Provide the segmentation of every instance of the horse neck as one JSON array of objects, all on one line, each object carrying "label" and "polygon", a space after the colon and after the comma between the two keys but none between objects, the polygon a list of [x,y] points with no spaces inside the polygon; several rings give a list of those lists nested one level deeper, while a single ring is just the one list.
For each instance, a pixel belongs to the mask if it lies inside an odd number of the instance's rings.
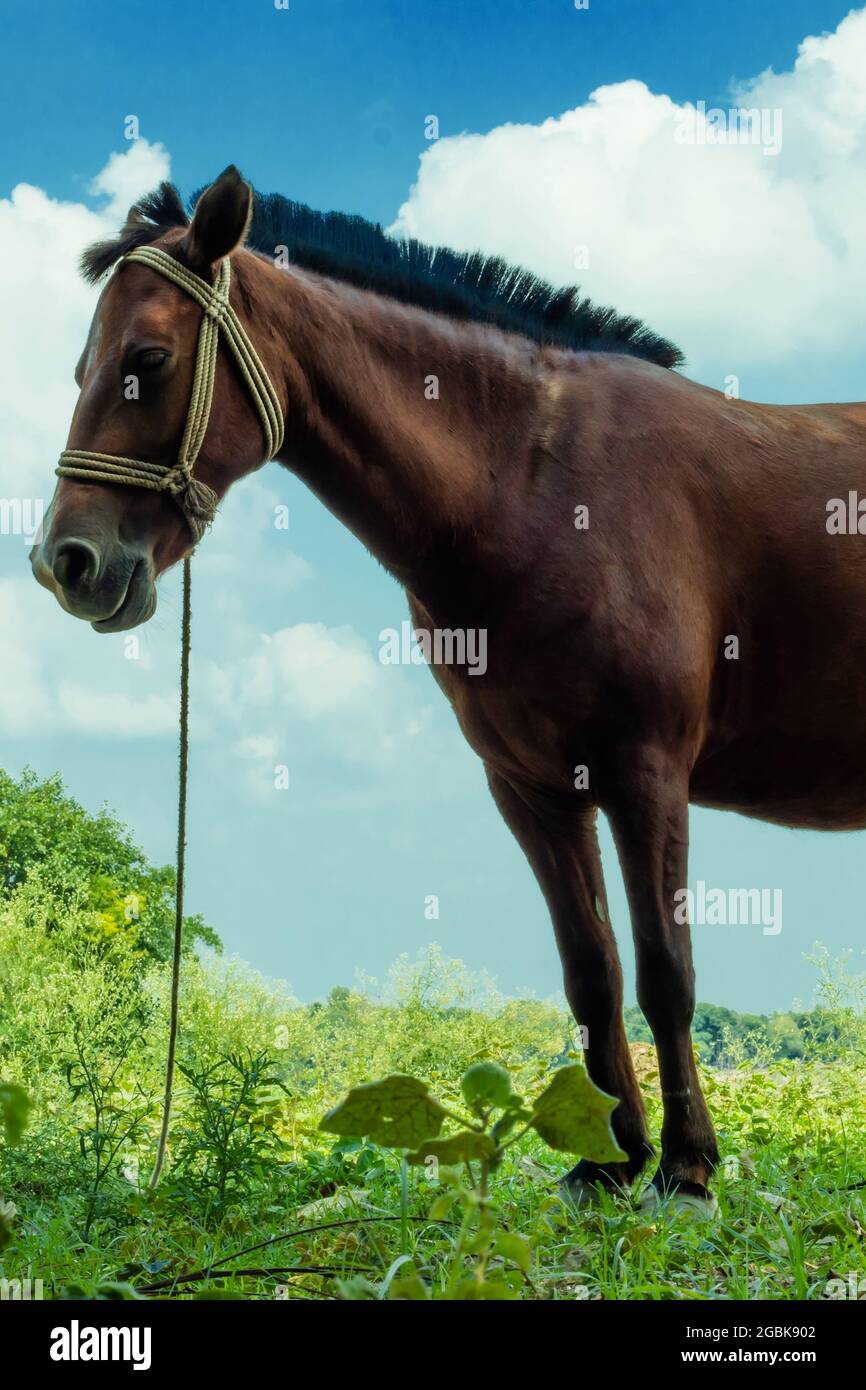
[{"label": "horse neck", "polygon": [[284,350],[283,367],[288,402],[286,442],[278,458],[298,475],[403,584],[422,594],[421,575],[462,545],[463,557],[492,509],[501,472],[511,467],[537,387],[527,364],[537,356],[529,344],[517,344],[477,324],[456,324],[443,317],[303,272],[271,271]]}]

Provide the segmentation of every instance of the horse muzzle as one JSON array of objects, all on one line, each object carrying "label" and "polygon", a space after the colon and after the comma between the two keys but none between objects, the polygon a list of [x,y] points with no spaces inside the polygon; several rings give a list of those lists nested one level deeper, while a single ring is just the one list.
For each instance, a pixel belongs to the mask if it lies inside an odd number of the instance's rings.
[{"label": "horse muzzle", "polygon": [[96,632],[113,633],[132,628],[148,620],[156,609],[156,591],[152,563],[149,556],[116,543],[102,545],[94,537],[72,536],[54,537],[50,532],[47,538],[33,547],[30,556],[33,573],[38,582],[55,594],[62,608],[71,615],[89,622]]}]

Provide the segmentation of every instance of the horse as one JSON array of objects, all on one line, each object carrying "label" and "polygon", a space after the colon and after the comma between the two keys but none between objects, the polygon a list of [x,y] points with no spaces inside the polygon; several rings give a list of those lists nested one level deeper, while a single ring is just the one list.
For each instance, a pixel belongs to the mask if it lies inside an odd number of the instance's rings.
[{"label": "horse", "polygon": [[[275,453],[404,585],[416,631],[486,631],[485,672],[442,662],[431,667],[470,745],[483,762],[493,799],[532,867],[552,918],[569,1006],[583,1033],[589,1077],[618,1102],[611,1121],[623,1157],[604,1165],[582,1159],[563,1181],[576,1199],[626,1189],[655,1161],[649,1195],[672,1194],[710,1212],[718,1146],[691,1045],[695,984],[688,917],[679,909],[687,880],[689,803],[728,810],[795,828],[852,829],[866,827],[866,564],[860,530],[830,525],[831,503],[866,487],[866,403],[775,407],[731,398],[682,376],[678,349],[643,326],[495,259],[393,241],[364,220],[291,206],[290,247],[246,248],[255,195],[232,165],[187,210],[170,184],[134,204],[122,232],[86,251],[82,267],[94,283],[110,270],[75,374],[80,390],[58,483],[31,565],[68,613],[107,633],[135,627],[154,613],[156,578],[190,553],[218,499]],[[622,972],[610,921],[596,832],[599,810],[608,818],[623,871],[636,954],[637,995],[656,1045],[664,1112],[657,1162],[624,1028]],[[193,465],[176,474],[191,394],[198,395],[196,343],[217,303],[229,266],[232,304],[286,424],[276,441],[245,374],[228,351],[213,349],[212,394]],[[92,459],[145,460],[130,477],[81,467]],[[173,267],[202,286],[198,301],[168,274]],[[176,485],[141,485],[148,468]],[[155,249],[163,274],[139,255]],[[268,227],[279,209],[263,200]]]}]

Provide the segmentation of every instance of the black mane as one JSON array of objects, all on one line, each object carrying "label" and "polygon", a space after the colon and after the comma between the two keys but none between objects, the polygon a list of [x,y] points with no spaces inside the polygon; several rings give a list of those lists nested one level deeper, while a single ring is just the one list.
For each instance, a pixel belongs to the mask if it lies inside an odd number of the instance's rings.
[{"label": "black mane", "polygon": [[188,226],[189,218],[177,189],[170,183],[163,181],[156,190],[143,196],[130,208],[126,223],[116,237],[92,244],[82,254],[79,266],[87,283],[96,284],[124,256],[137,247],[151,243],[171,228]]},{"label": "black mane", "polygon": [[[300,266],[386,296],[460,319],[486,322],[546,344],[577,350],[622,352],[672,368],[684,361],[680,350],[636,319],[594,304],[575,287],[557,289],[538,276],[499,257],[429,246],[414,239],[400,240],[387,236],[380,225],[350,213],[321,213],[277,194],[256,194],[247,245],[272,258],[278,247],[287,247],[289,259]],[[128,250],[154,240],[171,227],[187,226],[189,219],[175,186],[165,183],[135,204],[118,238],[91,246],[82,257],[83,274],[91,283],[101,278]]]}]

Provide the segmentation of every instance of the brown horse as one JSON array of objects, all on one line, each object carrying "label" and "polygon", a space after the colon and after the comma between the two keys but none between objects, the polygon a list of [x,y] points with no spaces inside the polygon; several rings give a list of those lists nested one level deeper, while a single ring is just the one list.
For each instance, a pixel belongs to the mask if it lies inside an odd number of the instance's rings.
[{"label": "brown horse", "polygon": [[[847,829],[866,826],[866,562],[858,535],[830,534],[827,503],[866,486],[866,404],[778,407],[731,400],[669,371],[677,352],[637,324],[548,291],[533,328],[522,273],[475,258],[479,284],[486,266],[511,287],[475,301],[456,283],[436,299],[434,258],[425,272],[363,268],[364,249],[329,262],[324,250],[304,244],[286,267],[243,248],[250,217],[252,191],[231,168],[199,200],[191,223],[169,187],[136,206],[117,241],[91,248],[84,265],[94,279],[136,245],[155,244],[208,282],[231,255],[232,301],[279,395],[287,430],[278,458],[304,480],[406,588],[418,630],[486,629],[489,656],[483,677],[453,664],[433,667],[468,740],[484,762],[494,799],[532,865],[551,912],[571,1008],[588,1035],[587,1066],[597,1084],[620,1099],[613,1126],[629,1161],[600,1168],[584,1161],[568,1176],[572,1187],[630,1184],[653,1152],[622,1021],[622,976],[608,914],[594,823],[600,807],[612,824],[631,908],[640,1003],[657,1043],[665,1112],[655,1186],[703,1198],[719,1154],[690,1043],[695,989],[689,930],[674,902],[687,883],[688,802],[733,810],[789,826]],[[81,389],[68,446],[168,464],[175,458],[186,418],[201,311],[188,295],[144,264],[126,263],[104,288],[76,376]],[[64,477],[58,485],[33,569],[66,610],[102,631],[121,631],[152,616],[155,579],[193,544],[184,516],[167,493]],[[262,428],[233,360],[220,349],[210,424],[194,473],[218,495],[263,463]],[[141,381],[139,400],[125,399],[128,373]],[[568,344],[579,319],[587,341],[582,351]]]}]

